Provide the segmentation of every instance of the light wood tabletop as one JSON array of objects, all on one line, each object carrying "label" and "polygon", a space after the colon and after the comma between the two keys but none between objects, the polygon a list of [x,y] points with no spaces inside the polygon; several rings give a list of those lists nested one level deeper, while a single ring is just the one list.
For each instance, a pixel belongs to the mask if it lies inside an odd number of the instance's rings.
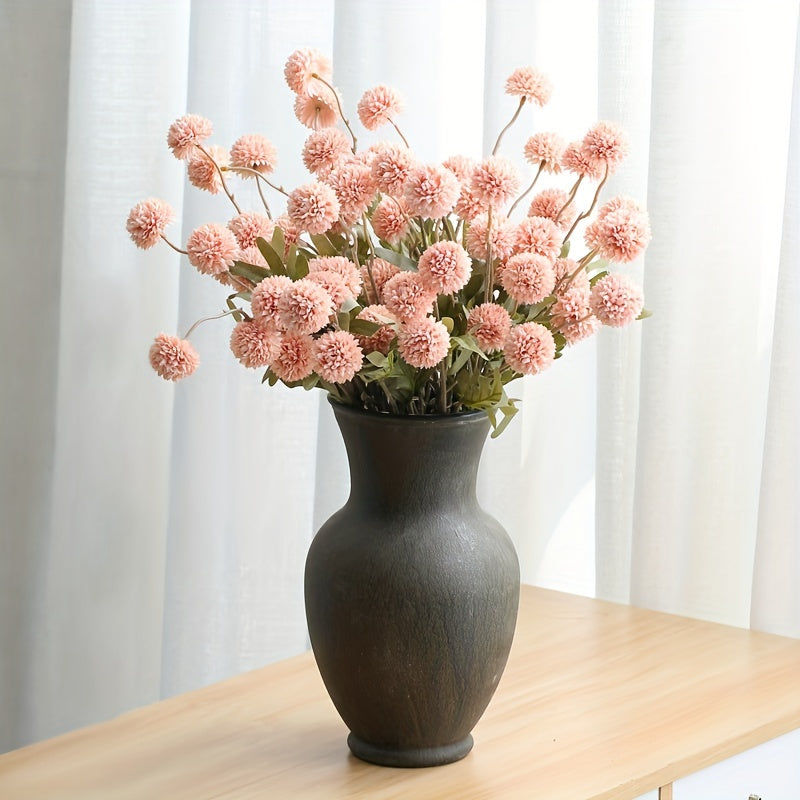
[{"label": "light wood tabletop", "polygon": [[327,696],[309,653],[123,715],[117,718],[0,756],[0,797],[4,800],[117,800],[157,800],[345,798],[457,798],[463,800],[542,797],[551,800],[626,800],[664,786],[662,797],[669,796],[668,784],[680,777],[800,727],[800,641],[523,586],[517,634],[508,665],[495,698],[474,732],[475,748],[462,762],[414,771],[366,765],[348,754],[345,729]]}]

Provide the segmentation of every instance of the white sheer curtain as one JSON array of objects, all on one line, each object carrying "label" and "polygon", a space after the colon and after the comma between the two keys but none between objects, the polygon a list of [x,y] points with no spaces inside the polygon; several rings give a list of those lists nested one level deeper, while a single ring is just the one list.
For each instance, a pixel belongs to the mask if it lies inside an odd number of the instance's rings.
[{"label": "white sheer curtain", "polygon": [[213,119],[216,143],[229,144],[242,132],[264,132],[279,149],[278,180],[289,186],[305,180],[299,153],[305,133],[293,116],[281,66],[292,49],[309,45],[333,54],[335,78],[352,116],[362,90],[380,81],[398,87],[408,102],[402,128],[422,158],[485,154],[514,109],[501,87],[511,69],[530,62],[549,72],[557,88],[547,108],[526,113],[504,141],[503,152],[515,158],[530,132],[551,129],[577,139],[596,118],[618,120],[629,132],[634,151],[606,193],[637,196],[649,206],[655,237],[644,262],[627,267],[644,282],[651,320],[577,346],[547,374],[513,386],[524,410],[504,435],[487,446],[481,476],[481,498],[515,538],[527,582],[800,636],[800,461],[798,328],[800,239],[797,0],[579,0],[524,2],[509,0],[316,0],[309,2],[257,0],[6,0],[0,11],[3,119],[0,143],[4,291],[0,295],[0,442],[0,752],[295,653],[307,647],[302,604],[303,560],[313,531],[347,496],[346,463],[329,411],[319,394],[265,388],[227,354],[228,320],[207,323],[194,336],[203,368],[175,389],[154,378],[145,359],[150,340],[159,330],[183,333],[194,320],[220,311],[220,293],[165,246],[143,254],[128,241],[123,224],[130,205],[149,195],[163,196],[180,211],[174,238],[183,240],[198,223],[228,216],[223,200],[185,190],[184,174],[163,143],[167,125],[188,110]]}]

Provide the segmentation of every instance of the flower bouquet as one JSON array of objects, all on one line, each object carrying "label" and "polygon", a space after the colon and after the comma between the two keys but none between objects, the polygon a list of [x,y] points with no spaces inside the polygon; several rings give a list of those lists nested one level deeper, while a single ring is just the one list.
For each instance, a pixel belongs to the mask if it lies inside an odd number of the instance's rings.
[{"label": "flower bouquet", "polygon": [[[190,113],[171,124],[166,141],[176,158],[185,161],[190,184],[230,200],[233,216],[224,224],[212,221],[191,231],[184,248],[171,242],[164,231],[175,215],[168,203],[153,197],[135,205],[126,224],[134,243],[145,250],[162,240],[187,256],[189,263],[227,290],[226,311],[235,322],[229,341],[233,354],[245,367],[263,370],[263,381],[308,389],[322,386],[338,404],[396,415],[452,414],[479,409],[487,413],[497,436],[517,410],[505,387],[512,380],[544,371],[569,347],[592,335],[601,325],[620,327],[644,316],[642,290],[624,275],[608,271],[610,262],[630,262],[644,250],[651,236],[647,214],[630,198],[615,197],[599,205],[600,191],[628,152],[626,137],[616,124],[600,121],[579,140],[568,143],[552,132],[534,133],[524,145],[524,158],[531,168],[526,189],[515,165],[498,153],[504,133],[518,119],[526,104],[544,105],[552,94],[549,80],[536,69],[521,67],[508,76],[504,91],[519,103],[488,157],[478,161],[457,154],[438,164],[418,161],[398,125],[403,105],[397,92],[383,84],[365,91],[357,106],[358,119],[369,132],[388,125],[397,139],[361,149],[332,79],[331,61],[317,51],[305,49],[291,53],[284,70],[298,120],[311,130],[300,153],[311,178],[289,192],[273,180],[277,150],[260,134],[243,135],[228,149],[208,143],[213,127],[207,119]],[[177,380],[193,373],[199,362],[189,332],[182,338],[159,333],[150,349],[150,364],[164,379]],[[255,210],[242,209],[233,192],[235,181],[254,181],[262,206]],[[562,188],[543,188],[522,205],[544,173],[568,177]],[[586,252],[571,253],[571,238],[580,224]]]}]

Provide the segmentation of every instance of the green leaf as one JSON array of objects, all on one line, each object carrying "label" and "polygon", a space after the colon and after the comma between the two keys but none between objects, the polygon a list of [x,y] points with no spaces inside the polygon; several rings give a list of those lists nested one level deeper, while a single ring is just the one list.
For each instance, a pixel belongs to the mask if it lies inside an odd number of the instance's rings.
[{"label": "green leaf", "polygon": [[276,226],[271,237],[271,245],[274,251],[279,254],[283,254],[285,251],[286,244],[284,232],[280,227]]},{"label": "green leaf", "polygon": [[454,326],[454,320],[450,317],[442,317],[440,321],[444,325],[447,330],[449,334],[453,332]]},{"label": "green leaf", "polygon": [[387,248],[377,247],[376,254],[383,259],[405,271],[417,271],[417,262],[403,254]]},{"label": "green leaf", "polygon": [[349,326],[349,331],[354,334],[364,336],[370,336],[377,332],[383,326],[380,324],[361,319],[350,319],[348,314]]},{"label": "green leaf", "polygon": [[560,258],[567,258],[570,248],[571,243],[569,239],[563,243],[560,253]]},{"label": "green leaf", "polygon": [[319,382],[319,376],[315,373],[311,374],[302,380],[302,385],[303,389],[307,391],[317,386]]},{"label": "green leaf", "polygon": [[595,284],[604,277],[610,273],[606,270],[603,270],[590,277],[590,286],[594,287]]},{"label": "green leaf", "polygon": [[337,256],[342,254],[340,252],[326,235],[322,234],[310,234],[311,241],[320,256]]},{"label": "green leaf", "polygon": [[518,410],[514,404],[515,400],[510,399],[507,404],[500,407],[499,409],[503,416],[503,417],[499,424],[494,429],[490,438],[497,438],[507,427],[515,415],[517,414]]},{"label": "green leaf", "polygon": [[235,295],[227,298],[227,305],[229,309],[233,311],[232,315],[237,322],[243,321],[244,317],[242,313],[233,301]]},{"label": "green leaf", "polygon": [[336,316],[337,316],[337,322],[340,329],[344,331],[350,331],[351,319],[350,315],[346,312],[338,312]]},{"label": "green leaf", "polygon": [[269,270],[261,266],[253,265],[240,261],[235,261],[233,266],[230,268],[230,272],[235,275],[245,278],[257,284],[266,277],[270,275]]},{"label": "green leaf", "polygon": [[451,342],[453,342],[459,347],[467,351],[478,354],[483,360],[488,360],[488,356],[484,352],[478,345],[473,336],[469,334],[451,337]]},{"label": "green leaf", "polygon": [[639,315],[636,318],[636,320],[642,320],[651,317],[653,314],[653,312],[645,308],[643,308]]},{"label": "green leaf", "polygon": [[308,260],[306,256],[296,248],[292,247],[290,251],[289,259],[287,261],[287,272],[290,278],[294,281],[304,278],[308,275]]},{"label": "green leaf", "polygon": [[375,351],[367,354],[366,358],[370,363],[379,368],[385,368],[389,364],[389,360],[386,356],[379,352]]},{"label": "green leaf", "polygon": [[[281,257],[271,244],[261,237],[256,238],[256,244],[259,250],[267,262],[271,271],[275,275],[286,275],[287,271]],[[275,235],[273,235],[273,243],[275,239]],[[276,229],[276,233],[281,229]]]}]

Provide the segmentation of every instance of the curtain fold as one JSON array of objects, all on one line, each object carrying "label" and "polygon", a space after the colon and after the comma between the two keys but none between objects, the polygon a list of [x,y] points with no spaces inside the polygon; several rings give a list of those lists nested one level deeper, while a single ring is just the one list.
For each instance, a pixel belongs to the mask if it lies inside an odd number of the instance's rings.
[{"label": "curtain fold", "polygon": [[[261,386],[259,373],[242,369],[228,352],[231,317],[206,321],[192,333],[202,366],[190,380],[173,388],[154,377],[145,356],[155,333],[177,334],[224,309],[224,294],[166,245],[140,254],[124,232],[129,207],[150,195],[164,198],[178,213],[167,234],[179,247],[199,224],[233,217],[228,199],[187,188],[183,168],[165,147],[167,125],[185,112],[201,113],[214,123],[213,142],[228,146],[242,133],[264,133],[279,150],[277,181],[290,188],[309,179],[299,156],[307,131],[294,118],[282,70],[289,52],[308,45],[333,55],[335,80],[363,148],[395,134],[365,132],[354,111],[363,90],[381,82],[396,87],[407,101],[399,127],[423,160],[486,156],[517,105],[502,89],[513,68],[532,63],[553,78],[553,99],[543,109],[526,107],[499,149],[530,179],[521,151],[527,136],[544,129],[578,140],[597,119],[617,120],[629,134],[633,150],[600,199],[627,194],[649,208],[654,237],[645,257],[623,268],[643,284],[651,319],[577,345],[549,372],[508,387],[523,409],[502,437],[487,444],[479,478],[480,501],[506,526],[516,543],[526,582],[800,637],[800,460],[798,326],[800,242],[798,0],[693,2],[689,0],[385,0],[229,0],[142,0],[135,5],[105,0],[7,0],[0,12],[0,95],[8,112],[0,129],[4,286],[0,317],[0,662],[0,752],[299,652],[308,646],[303,610],[303,564],[313,531],[347,498],[345,451],[322,393]],[[261,202],[251,183],[237,183],[236,200],[249,209]],[[588,207],[594,188],[582,187],[578,205]],[[541,186],[569,185],[558,175]]]}]

